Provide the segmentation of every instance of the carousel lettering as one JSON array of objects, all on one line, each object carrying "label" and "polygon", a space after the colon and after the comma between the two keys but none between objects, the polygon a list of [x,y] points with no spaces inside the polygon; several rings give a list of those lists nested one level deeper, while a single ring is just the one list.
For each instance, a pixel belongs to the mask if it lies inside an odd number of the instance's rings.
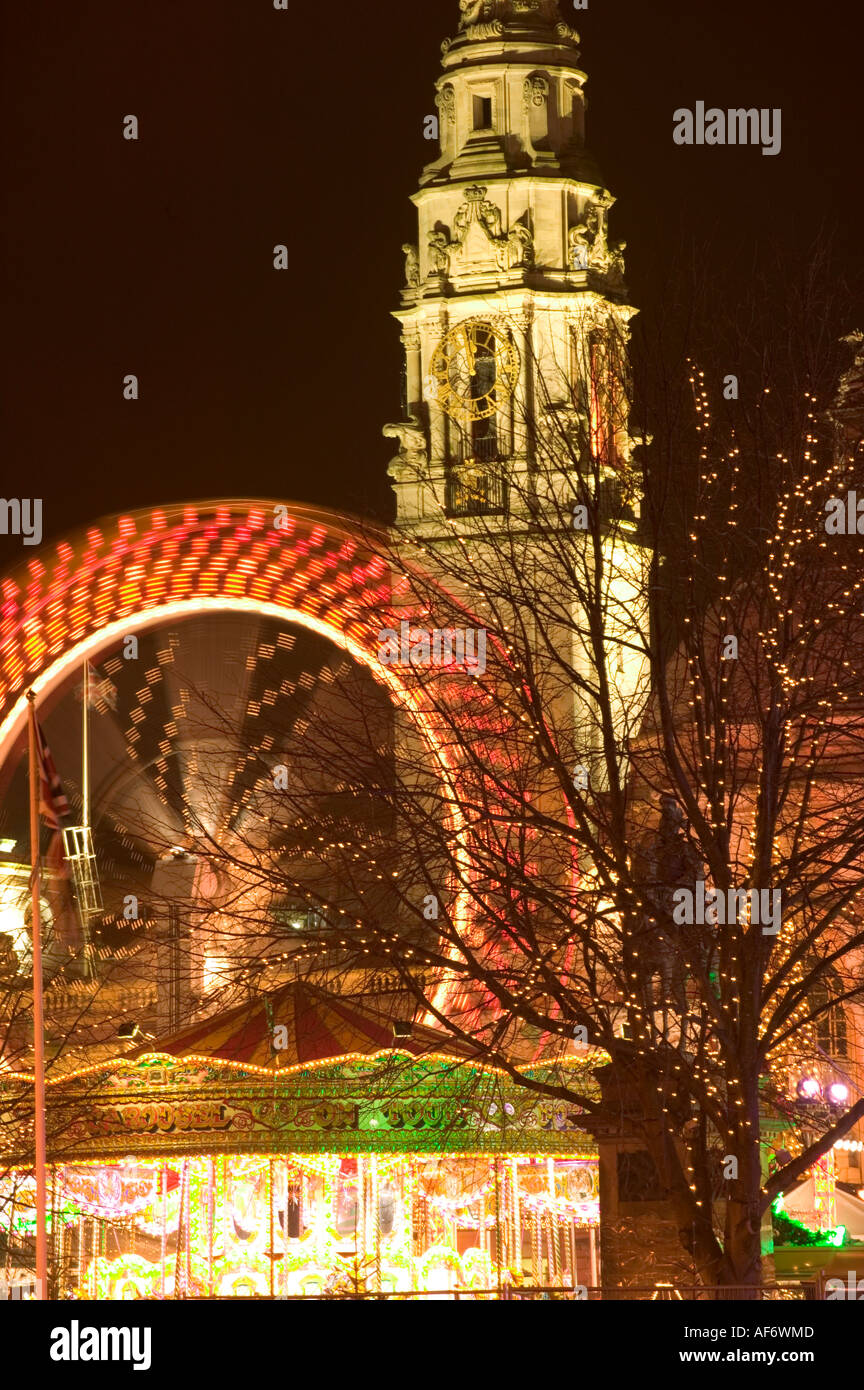
[{"label": "carousel lettering", "polygon": [[464,1127],[467,1122],[465,1116],[453,1115],[451,1107],[441,1103],[397,1102],[386,1107],[385,1114],[390,1129],[400,1129],[404,1127],[438,1129],[446,1125],[456,1128]]},{"label": "carousel lettering", "polygon": [[307,1106],[298,1106],[293,1122],[299,1128],[344,1129],[352,1129],[357,1127],[357,1106],[353,1104],[342,1104],[335,1102],[326,1102]]},{"label": "carousel lettering", "polygon": [[119,1130],[134,1133],[189,1131],[220,1129],[230,1126],[231,1120],[225,1113],[226,1107],[218,1102],[163,1102],[147,1105],[132,1105],[120,1107],[99,1107],[94,1111],[95,1128],[101,1133],[111,1133]]}]

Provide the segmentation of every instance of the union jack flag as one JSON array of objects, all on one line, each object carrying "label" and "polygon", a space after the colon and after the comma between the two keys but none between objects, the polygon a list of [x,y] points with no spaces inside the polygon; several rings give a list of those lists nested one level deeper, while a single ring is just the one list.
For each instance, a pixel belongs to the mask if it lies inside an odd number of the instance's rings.
[{"label": "union jack flag", "polygon": [[56,830],[61,829],[63,819],[70,814],[70,805],[64,792],[60,778],[41,726],[35,720],[36,746],[39,775],[39,809],[43,819],[48,825]]}]

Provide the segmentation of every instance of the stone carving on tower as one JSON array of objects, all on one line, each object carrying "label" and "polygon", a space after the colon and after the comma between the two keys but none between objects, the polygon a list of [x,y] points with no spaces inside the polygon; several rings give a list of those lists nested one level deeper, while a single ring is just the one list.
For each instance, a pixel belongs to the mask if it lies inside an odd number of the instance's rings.
[{"label": "stone carving on tower", "polygon": [[396,439],[399,444],[399,450],[392,460],[388,469],[389,475],[398,481],[415,478],[424,472],[428,461],[425,432],[421,421],[412,415],[408,420],[385,425],[382,430],[384,437]]},{"label": "stone carving on tower", "polygon": [[604,190],[587,203],[580,219],[568,232],[568,243],[571,268],[575,270],[591,269],[608,276],[618,284],[623,284],[625,271],[624,256],[627,242],[608,243],[608,212],[616,200]]},{"label": "stone carving on tower", "polygon": [[405,269],[406,286],[416,288],[420,283],[419,254],[417,246],[411,243],[404,243],[402,249],[406,258]]},{"label": "stone carving on tower", "polygon": [[538,22],[557,26],[561,21],[557,0],[459,0],[461,15],[459,30],[464,31],[485,24],[498,24],[502,26],[514,21]]},{"label": "stone carving on tower", "polygon": [[429,273],[448,276],[452,267],[458,268],[488,264],[491,247],[497,268],[508,270],[518,267],[530,268],[534,261],[534,237],[526,221],[516,222],[505,235],[503,229],[503,211],[497,204],[486,197],[487,187],[477,185],[465,189],[465,199],[456,210],[449,241],[445,230],[437,229],[430,236],[430,248],[435,251]]},{"label": "stone carving on tower", "polygon": [[526,108],[533,104],[535,106],[542,106],[549,98],[549,84],[546,78],[538,74],[530,78],[526,78],[523,88],[523,102]]},{"label": "stone carving on tower", "polygon": [[429,254],[429,276],[446,280],[450,267],[451,243],[447,232],[440,229],[436,229],[429,233],[427,245]]},{"label": "stone carving on tower", "polygon": [[440,89],[436,96],[436,104],[441,122],[451,125],[455,124],[455,93],[452,84],[446,82]]}]

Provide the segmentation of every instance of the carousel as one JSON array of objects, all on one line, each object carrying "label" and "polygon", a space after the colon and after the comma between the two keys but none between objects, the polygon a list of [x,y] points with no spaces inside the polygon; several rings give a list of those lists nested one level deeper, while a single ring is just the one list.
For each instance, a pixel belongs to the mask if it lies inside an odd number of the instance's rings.
[{"label": "carousel", "polygon": [[[444,1050],[442,1035],[422,1025],[395,1025],[380,1010],[302,985],[292,985],[165,1040],[155,1050],[92,1066],[48,1083],[49,1235],[54,1297],[75,1299],[286,1298],[333,1296],[500,1296],[506,1284],[551,1289],[598,1283],[596,1233],[599,1215],[596,1148],[580,1128],[577,1108],[521,1086],[473,1056]],[[0,1072],[0,1112],[4,1142],[0,1211],[8,1251],[25,1244],[35,1225],[32,1162],[32,1077]],[[541,1064],[528,1072],[536,1081],[553,1081],[553,1072]],[[587,1071],[595,1062],[572,1058],[558,1065]]]}]

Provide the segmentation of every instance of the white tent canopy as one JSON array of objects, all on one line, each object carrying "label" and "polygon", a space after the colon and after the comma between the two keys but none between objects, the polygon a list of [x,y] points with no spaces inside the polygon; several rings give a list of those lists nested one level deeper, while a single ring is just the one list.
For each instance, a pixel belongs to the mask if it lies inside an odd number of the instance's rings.
[{"label": "white tent canopy", "polygon": [[[814,1182],[812,1176],[792,1192],[786,1194],[783,1204],[783,1211],[792,1218],[814,1229],[819,1225]],[[851,1239],[864,1241],[864,1201],[843,1191],[838,1188],[836,1192],[836,1224],[845,1226]]]}]

